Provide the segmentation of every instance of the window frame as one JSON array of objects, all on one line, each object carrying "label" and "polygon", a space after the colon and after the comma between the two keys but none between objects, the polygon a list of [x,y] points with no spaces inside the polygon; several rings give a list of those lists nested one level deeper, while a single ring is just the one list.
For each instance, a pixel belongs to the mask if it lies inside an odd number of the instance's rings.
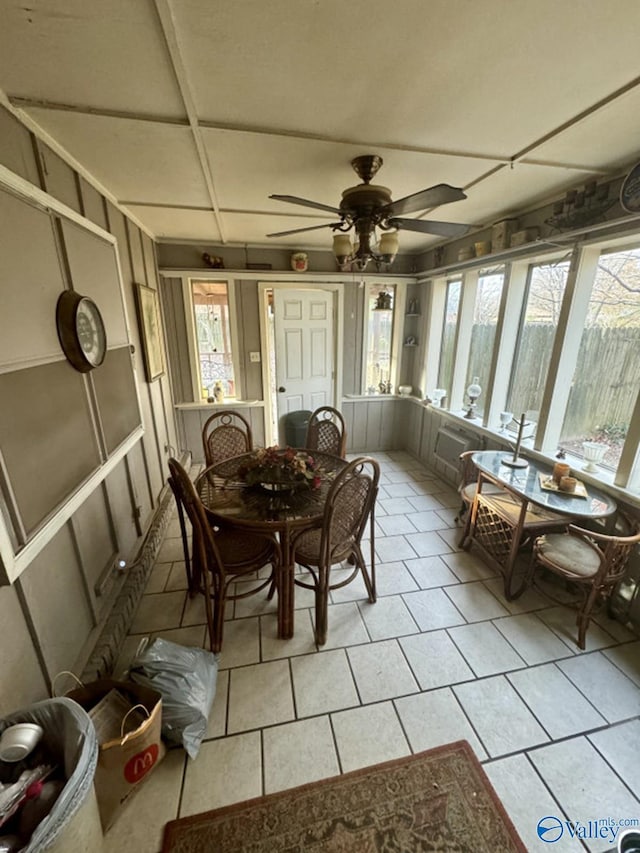
[{"label": "window frame", "polygon": [[[517,348],[532,268],[571,259],[569,273],[562,303],[534,440],[523,441],[533,456],[550,461],[555,457],[568,400],[568,396],[588,308],[597,261],[603,253],[640,247],[640,232],[627,233],[621,235],[571,240],[562,245],[550,244],[495,264],[504,268],[504,283],[492,358],[490,379],[481,427],[486,434],[499,436],[499,414],[505,408],[512,365]],[[461,361],[459,355],[465,347],[464,339],[471,326],[474,306],[467,297],[471,317],[467,329],[464,309],[465,289],[470,292],[475,276],[491,268],[484,258],[474,263],[453,264],[445,270],[439,269],[435,276],[419,275],[416,282],[429,287],[429,309],[424,333],[427,341],[421,372],[428,394],[439,372],[448,283],[462,277],[461,305],[458,323],[452,398],[446,407],[454,417],[463,417],[463,402],[468,356]],[[600,469],[596,475],[588,474],[586,478],[614,487],[624,501],[640,502],[640,388],[616,472]],[[582,460],[576,456],[568,460],[577,468],[581,466]],[[480,418],[468,425],[478,428]]]},{"label": "window frame", "polygon": [[191,390],[194,402],[207,402],[202,399],[199,350],[197,336],[194,305],[193,300],[193,282],[209,282],[226,285],[229,310],[229,329],[231,348],[231,360],[233,367],[235,392],[234,396],[226,396],[226,399],[240,401],[244,399],[244,378],[241,374],[239,360],[239,333],[235,287],[236,283],[234,279],[223,276],[202,274],[183,277],[183,302],[185,314],[191,379]]},{"label": "window frame", "polygon": [[372,287],[381,290],[391,287],[395,288],[392,303],[392,338],[390,352],[390,377],[392,395],[396,393],[396,387],[400,373],[402,350],[402,337],[406,300],[406,282],[391,278],[385,278],[384,280],[370,279],[363,279],[362,298],[362,339],[360,368],[361,372],[360,381],[360,392],[362,396],[376,396],[367,393],[366,381],[369,331],[368,291]]}]

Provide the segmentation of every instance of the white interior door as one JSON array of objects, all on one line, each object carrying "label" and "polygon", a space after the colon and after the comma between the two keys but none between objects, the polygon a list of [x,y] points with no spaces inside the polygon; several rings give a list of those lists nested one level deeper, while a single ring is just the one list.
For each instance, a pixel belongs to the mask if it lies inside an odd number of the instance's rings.
[{"label": "white interior door", "polygon": [[274,287],[274,322],[276,365],[276,401],[279,422],[286,413],[299,410],[313,410],[323,405],[334,405],[334,360],[335,356],[333,292],[319,290],[294,290]]}]

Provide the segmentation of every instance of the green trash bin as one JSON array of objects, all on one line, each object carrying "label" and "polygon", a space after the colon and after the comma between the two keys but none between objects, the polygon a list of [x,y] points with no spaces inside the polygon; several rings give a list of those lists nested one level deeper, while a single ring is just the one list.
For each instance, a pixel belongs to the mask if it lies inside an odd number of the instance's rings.
[{"label": "green trash bin", "polygon": [[307,410],[300,410],[287,413],[284,417],[285,442],[289,447],[304,448],[306,441],[307,428],[312,412]]}]

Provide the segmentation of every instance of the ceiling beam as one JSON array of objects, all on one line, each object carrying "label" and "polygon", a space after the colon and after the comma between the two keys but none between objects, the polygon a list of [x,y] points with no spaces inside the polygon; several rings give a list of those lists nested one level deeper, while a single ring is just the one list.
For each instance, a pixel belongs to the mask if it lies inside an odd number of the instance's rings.
[{"label": "ceiling beam", "polygon": [[[388,142],[365,140],[348,137],[340,137],[283,128],[270,128],[234,123],[217,122],[197,120],[198,128],[301,140],[358,146],[365,145],[372,149],[485,161],[495,163],[497,168],[511,166],[517,162],[530,165],[595,174],[610,175],[610,170],[582,163],[567,163],[530,158],[522,154],[511,156],[500,154],[485,154],[469,150],[436,148]],[[188,127],[192,126],[189,119],[81,106],[21,97],[12,96],[10,100],[14,107],[24,109],[40,109],[166,125]],[[548,135],[534,143],[525,150],[532,150],[552,137]]]},{"label": "ceiling beam", "polygon": [[183,102],[210,200],[220,235],[220,240],[223,244],[227,242],[210,163],[206,151],[199,125],[196,108],[187,73],[178,42],[173,14],[168,0],[153,0],[163,32],[169,56]]}]

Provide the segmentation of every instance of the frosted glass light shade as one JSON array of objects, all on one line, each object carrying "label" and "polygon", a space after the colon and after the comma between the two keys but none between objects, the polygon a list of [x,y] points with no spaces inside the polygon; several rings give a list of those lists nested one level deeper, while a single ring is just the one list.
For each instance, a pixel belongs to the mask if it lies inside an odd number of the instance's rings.
[{"label": "frosted glass light shade", "polygon": [[478,398],[482,392],[482,388],[479,384],[479,377],[474,377],[472,382],[467,388],[466,392],[469,397],[474,400]]},{"label": "frosted glass light shade", "polygon": [[353,247],[349,235],[345,234],[339,234],[333,236],[333,253],[340,263],[345,261],[353,254]]}]

